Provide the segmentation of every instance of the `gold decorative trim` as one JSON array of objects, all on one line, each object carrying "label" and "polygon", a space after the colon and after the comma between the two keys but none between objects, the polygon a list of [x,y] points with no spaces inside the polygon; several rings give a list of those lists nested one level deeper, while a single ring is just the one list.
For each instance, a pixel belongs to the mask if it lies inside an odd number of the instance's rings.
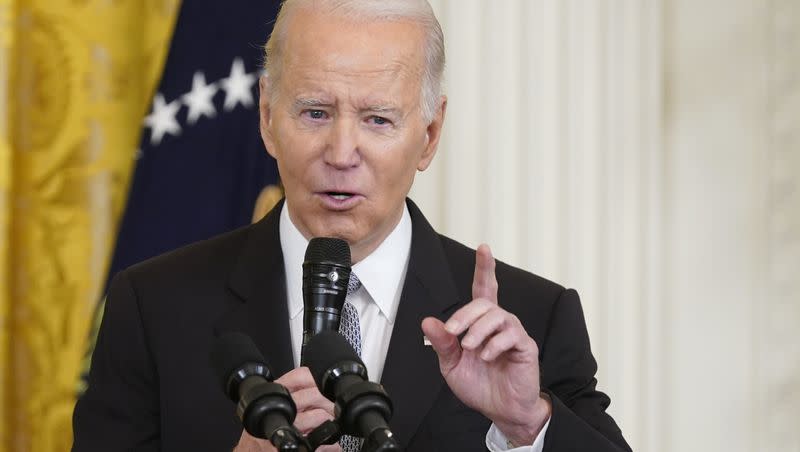
[{"label": "gold decorative trim", "polygon": [[283,189],[278,185],[267,185],[260,193],[256,201],[254,211],[253,210],[252,222],[255,223],[264,217],[284,196]]}]

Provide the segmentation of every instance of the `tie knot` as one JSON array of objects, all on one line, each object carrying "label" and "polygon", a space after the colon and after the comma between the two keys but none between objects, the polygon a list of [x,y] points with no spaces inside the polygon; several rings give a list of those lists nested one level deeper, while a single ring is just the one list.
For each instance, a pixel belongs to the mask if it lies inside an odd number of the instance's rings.
[{"label": "tie knot", "polygon": [[348,296],[355,292],[356,291],[361,287],[361,283],[357,276],[356,276],[354,272],[350,272],[350,278],[348,282],[347,294]]}]

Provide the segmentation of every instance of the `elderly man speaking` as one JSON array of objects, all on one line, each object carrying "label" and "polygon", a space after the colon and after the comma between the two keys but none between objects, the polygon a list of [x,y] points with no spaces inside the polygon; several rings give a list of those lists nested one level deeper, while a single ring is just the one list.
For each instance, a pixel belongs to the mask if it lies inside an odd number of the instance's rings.
[{"label": "elderly man speaking", "polygon": [[[305,434],[334,416],[334,404],[320,394],[307,367],[299,367],[303,319],[301,266],[308,241],[315,236],[346,239],[352,250],[353,271],[360,283],[346,300],[355,310],[362,357],[372,380],[381,382],[395,402],[390,426],[405,451],[527,450],[532,451],[630,451],[614,421],[605,412],[610,399],[595,389],[595,366],[577,292],[494,260],[488,245],[472,250],[436,233],[407,195],[417,172],[427,169],[435,155],[448,105],[440,87],[445,58],[442,31],[426,0],[286,0],[267,44],[266,74],[260,81],[260,127],[265,147],[276,160],[287,197],[259,223],[158,257],[119,273],[112,284],[92,364],[88,390],[75,408],[75,451],[230,451],[275,450],[269,442],[249,436],[233,417],[233,405],[220,390],[207,358],[213,339],[224,331],[241,331],[252,337],[297,405],[296,429]],[[320,450],[358,450],[361,442],[355,437]]]}]

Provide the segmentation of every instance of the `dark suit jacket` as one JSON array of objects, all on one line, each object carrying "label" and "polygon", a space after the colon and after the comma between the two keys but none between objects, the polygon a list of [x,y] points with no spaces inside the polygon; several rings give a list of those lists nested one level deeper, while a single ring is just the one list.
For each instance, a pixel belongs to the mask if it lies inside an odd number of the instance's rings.
[{"label": "dark suit jacket", "polygon": [[[240,438],[241,427],[234,416],[234,404],[226,398],[209,364],[209,350],[216,335],[223,331],[241,331],[254,338],[276,376],[293,369],[282,254],[279,237],[279,205],[259,223],[183,248],[132,267],[118,274],[112,283],[91,366],[88,391],[77,403],[74,415],[74,451],[230,451]],[[441,377],[435,352],[423,344],[420,322],[428,315],[445,319],[471,298],[475,251],[436,233],[416,206],[408,201],[413,225],[409,266],[381,381],[395,403],[391,427],[408,451],[485,451],[485,435],[491,422],[456,399]],[[540,348],[542,387],[553,399],[553,414],[545,442],[545,451],[609,451],[630,450],[615,423],[605,412],[610,399],[595,389],[596,363],[591,353],[584,320],[577,293],[522,270],[497,262],[500,305],[517,315]]]}]

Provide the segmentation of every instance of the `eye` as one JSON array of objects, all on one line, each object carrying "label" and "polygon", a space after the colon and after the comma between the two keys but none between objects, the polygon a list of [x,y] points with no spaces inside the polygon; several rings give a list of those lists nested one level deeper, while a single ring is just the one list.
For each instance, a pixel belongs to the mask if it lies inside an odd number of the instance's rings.
[{"label": "eye", "polygon": [[370,119],[375,125],[384,126],[382,125],[387,125],[391,123],[391,121],[386,118],[378,116],[371,116]]},{"label": "eye", "polygon": [[326,112],[323,110],[307,110],[304,112],[310,119],[317,120],[321,120],[326,118],[327,116]]}]

